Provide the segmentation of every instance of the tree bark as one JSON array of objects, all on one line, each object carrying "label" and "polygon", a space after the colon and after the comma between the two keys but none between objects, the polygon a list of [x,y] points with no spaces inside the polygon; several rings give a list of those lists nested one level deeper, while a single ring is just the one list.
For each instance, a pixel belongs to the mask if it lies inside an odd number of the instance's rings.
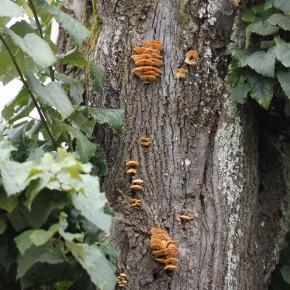
[{"label": "tree bark", "polygon": [[[240,107],[232,103],[225,80],[228,61],[228,47],[238,41],[237,24],[235,19],[236,9],[226,1],[214,0],[133,0],[97,0],[97,10],[100,21],[100,33],[92,56],[104,70],[106,79],[102,90],[96,94],[90,93],[88,84],[87,104],[100,107],[123,108],[126,112],[126,125],[123,135],[116,135],[106,128],[98,129],[96,136],[107,152],[110,171],[103,183],[103,189],[116,213],[111,230],[111,243],[121,250],[117,273],[125,272],[128,280],[127,289],[170,290],[213,289],[239,290],[246,289],[267,289],[271,273],[275,267],[288,225],[287,204],[288,179],[280,151],[278,133],[263,127],[259,122],[260,113],[251,103]],[[160,39],[164,45],[162,76],[152,83],[145,85],[131,71],[135,65],[130,58],[134,47],[152,39]],[[179,241],[178,269],[169,273],[163,270],[164,265],[154,261],[149,245],[151,227],[159,227],[167,231],[172,238]],[[144,190],[136,195],[142,199],[142,208],[131,208],[132,193],[129,188],[130,183],[125,164],[129,159],[140,162],[136,176],[144,181]],[[185,54],[190,49],[197,50],[200,55],[197,66],[187,67],[184,62]],[[186,79],[176,79],[176,72],[178,67],[185,67],[189,70]],[[146,153],[140,144],[140,136],[151,137],[151,143]],[[73,7],[74,0],[69,1],[78,16],[82,17],[81,9],[87,9],[85,0],[78,8]],[[178,218],[182,214],[195,217],[193,221],[183,222]]]}]

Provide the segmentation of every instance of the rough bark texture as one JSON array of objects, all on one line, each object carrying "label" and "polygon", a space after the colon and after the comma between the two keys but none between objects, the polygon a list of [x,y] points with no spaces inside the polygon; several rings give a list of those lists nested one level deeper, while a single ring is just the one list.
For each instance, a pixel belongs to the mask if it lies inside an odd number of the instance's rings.
[{"label": "rough bark texture", "polygon": [[[128,279],[127,289],[137,290],[142,289],[160,290],[223,289],[267,289],[271,272],[275,266],[282,243],[285,230],[285,216],[287,184],[284,178],[279,152],[276,148],[276,135],[271,133],[261,139],[265,132],[259,128],[256,114],[250,104],[239,108],[231,102],[225,82],[228,49],[234,28],[235,13],[226,1],[214,0],[133,0],[97,0],[97,9],[100,21],[100,33],[93,57],[104,70],[107,79],[102,90],[99,94],[89,94],[87,100],[90,105],[114,108],[124,108],[126,112],[126,124],[124,133],[120,136],[106,129],[97,131],[97,137],[108,153],[110,172],[103,182],[103,189],[116,213],[111,232],[112,244],[120,249],[121,253],[117,272],[125,272]],[[153,39],[160,39],[165,45],[163,74],[158,80],[145,86],[131,71],[134,65],[130,57],[133,47]],[[172,238],[178,240],[180,265],[176,271],[169,273],[165,272],[162,265],[154,261],[149,245],[151,227],[160,227],[166,230]],[[131,208],[130,201],[132,194],[129,189],[130,179],[126,173],[125,162],[133,159],[141,163],[136,176],[144,180],[144,190],[138,195],[142,200],[142,208]],[[177,68],[184,67],[184,54],[191,49],[197,50],[200,55],[197,66],[191,67],[185,80],[176,79]],[[85,15],[79,11],[90,4],[83,1],[68,1],[79,17]],[[139,142],[140,135],[151,137],[151,143],[146,154]],[[178,217],[182,214],[200,216],[184,224]],[[77,8],[73,7],[74,2],[83,3]]]}]

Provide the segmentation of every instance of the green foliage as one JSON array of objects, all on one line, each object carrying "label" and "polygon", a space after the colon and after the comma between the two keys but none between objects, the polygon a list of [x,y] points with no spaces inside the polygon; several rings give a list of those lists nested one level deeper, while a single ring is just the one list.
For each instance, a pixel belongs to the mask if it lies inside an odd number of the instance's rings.
[{"label": "green foliage", "polygon": [[236,48],[232,50],[232,62],[230,66],[227,79],[232,88],[232,96],[235,101],[239,103],[245,103],[249,95],[267,110],[273,97],[273,91],[276,91],[275,96],[290,97],[290,93],[288,68],[290,67],[290,5],[288,0],[269,0],[250,8],[244,8],[241,14],[241,18],[245,23],[249,23],[245,30],[245,49],[239,49]]},{"label": "green foliage", "polygon": [[[39,289],[45,286],[57,289],[69,289],[69,287],[111,290],[115,288],[114,265],[118,256],[117,251],[109,246],[107,238],[111,221],[111,213],[104,193],[100,193],[99,180],[95,175],[107,175],[108,168],[104,150],[94,141],[93,132],[96,125],[108,124],[115,132],[122,132],[124,124],[124,111],[119,109],[108,109],[83,106],[84,87],[80,80],[56,71],[57,63],[65,63],[79,68],[91,76],[96,91],[101,89],[104,77],[101,68],[85,56],[79,48],[91,32],[72,17],[57,8],[58,1],[31,0],[1,0],[0,5],[0,81],[6,84],[17,77],[24,84],[17,96],[6,105],[1,114],[4,119],[5,125],[0,124],[0,217],[0,285],[7,289]],[[53,18],[63,27],[76,46],[72,51],[60,54],[57,48],[49,39],[51,24]],[[26,14],[30,18],[28,22],[21,20],[9,27],[5,26],[12,17],[22,16]],[[39,116],[35,118],[29,116],[35,108]],[[285,72],[281,71],[281,83],[284,82]]]}]

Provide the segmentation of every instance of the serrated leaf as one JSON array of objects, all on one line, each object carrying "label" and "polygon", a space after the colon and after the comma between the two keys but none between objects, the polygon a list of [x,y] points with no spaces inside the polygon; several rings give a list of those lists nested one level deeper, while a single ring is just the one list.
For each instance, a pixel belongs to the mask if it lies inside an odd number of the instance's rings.
[{"label": "serrated leaf", "polygon": [[102,124],[106,123],[110,125],[113,129],[114,130],[120,133],[121,133],[124,127],[124,110],[120,109],[116,109],[96,108],[89,107],[87,108],[93,119],[97,121],[97,123]]},{"label": "serrated leaf", "polygon": [[280,270],[282,276],[285,282],[286,281],[289,285],[290,283],[290,266],[286,265],[284,265]]},{"label": "serrated leaf", "polygon": [[290,13],[290,1],[288,0],[274,0],[274,7],[275,7],[281,10],[285,13],[288,14],[286,13]]},{"label": "serrated leaf", "polygon": [[273,95],[273,90],[274,80],[272,79],[263,77],[259,75],[252,75],[252,76],[248,78],[248,82],[247,82],[251,89],[250,96],[254,99],[263,107],[267,110],[271,102]]},{"label": "serrated leaf", "polygon": [[278,32],[279,30],[280,29],[276,26],[272,25],[268,22],[264,20],[262,20],[260,21],[254,22],[249,25],[246,29],[246,43],[245,47],[248,48],[250,42],[250,38],[252,33],[255,33],[259,35],[265,36],[274,34]]},{"label": "serrated leaf", "polygon": [[268,52],[260,51],[255,52],[249,56],[246,60],[246,63],[253,69],[260,74],[267,77],[270,77],[274,78],[274,73],[276,57],[276,53],[274,49],[269,49]]},{"label": "serrated leaf", "polygon": [[60,25],[70,36],[79,47],[87,37],[91,35],[91,33],[88,29],[75,19],[69,15],[63,12],[59,9],[53,6],[47,4],[46,1],[42,0],[37,0],[37,3],[44,6],[42,7],[47,10],[49,13],[53,14],[56,20]]},{"label": "serrated leaf", "polygon": [[276,75],[283,90],[288,97],[289,99],[290,97],[290,71],[288,70],[286,71],[281,70],[277,71]]},{"label": "serrated leaf", "polygon": [[251,55],[251,51],[247,51],[249,50],[234,48],[236,49],[232,49],[231,52],[232,57],[237,61],[237,66],[242,67],[246,66],[246,59]]},{"label": "serrated leaf", "polygon": [[16,150],[16,149],[9,141],[5,140],[1,140],[0,143],[0,163],[2,163],[9,160],[10,157],[12,152]]},{"label": "serrated leaf", "polygon": [[19,256],[18,260],[17,275],[17,279],[18,279],[24,275],[33,265],[39,262],[44,263],[55,264],[62,263],[63,259],[57,249],[52,246],[52,244],[48,243],[47,244],[43,246],[37,247],[34,246],[30,248],[21,256]]},{"label": "serrated leaf", "polygon": [[109,262],[101,251],[95,245],[79,244],[68,242],[65,243],[69,248],[74,256],[79,262],[89,275],[92,281],[95,285],[101,289],[106,290],[111,290],[115,289],[116,282],[116,278],[114,274],[115,268]]},{"label": "serrated leaf", "polygon": [[88,60],[85,57],[82,52],[78,51],[72,51],[74,52],[70,52],[70,53],[63,56],[59,57],[59,60],[63,63],[69,64],[78,67],[88,67],[90,64]]},{"label": "serrated leaf", "polygon": [[10,29],[9,28],[5,28],[5,32],[9,35],[14,43],[21,48],[24,52],[28,54],[39,67],[43,69],[53,64],[56,60],[56,58],[53,52],[47,42],[34,33],[27,33],[24,38],[22,38],[15,33]]},{"label": "serrated leaf", "polygon": [[36,230],[33,231],[29,236],[29,237],[35,246],[41,246],[48,242],[48,240],[54,236],[57,231],[61,228],[61,225],[59,224],[54,224],[46,231],[42,229]]},{"label": "serrated leaf", "polygon": [[103,84],[104,76],[102,69],[99,66],[92,62],[90,62],[90,74],[92,81],[93,79],[94,85],[94,89],[98,91],[99,90],[100,90]]},{"label": "serrated leaf", "polygon": [[21,254],[22,255],[24,254],[26,250],[33,246],[33,243],[29,236],[31,236],[29,235],[35,231],[33,230],[28,230],[21,233],[21,234],[14,238],[14,240],[16,244],[17,248]]},{"label": "serrated leaf", "polygon": [[21,7],[9,0],[1,0],[0,5],[0,17],[15,17],[24,16],[24,11]]},{"label": "serrated leaf", "polygon": [[72,200],[75,208],[79,210],[83,216],[87,218],[92,223],[101,229],[108,233],[109,233],[111,221],[111,217],[103,212],[103,208],[107,201],[105,194],[100,192],[99,187],[99,183],[97,178],[89,175],[82,175],[82,179],[84,184],[84,193],[80,192],[79,194],[73,196]]},{"label": "serrated leaf", "polygon": [[3,189],[1,189],[0,192],[0,208],[10,213],[14,210],[18,202],[17,197],[13,196],[7,197],[7,196]]},{"label": "serrated leaf", "polygon": [[242,104],[245,103],[246,99],[248,94],[251,89],[248,84],[245,84],[238,86],[233,89],[231,93],[231,95],[234,101]]},{"label": "serrated leaf", "polygon": [[71,137],[76,139],[76,143],[77,143],[76,147],[76,151],[75,151],[79,157],[79,160],[84,163],[88,162],[90,159],[94,154],[96,150],[96,145],[89,141],[87,137],[81,132],[71,127],[69,131],[69,133]]},{"label": "serrated leaf", "polygon": [[275,49],[277,59],[286,67],[290,67],[290,44],[286,43],[282,43],[282,44],[276,46]]},{"label": "serrated leaf", "polygon": [[39,97],[42,104],[48,105],[57,110],[61,115],[63,119],[71,115],[74,109],[66,93],[62,87],[58,83],[54,82],[50,82],[44,87],[29,69],[26,74],[28,83],[34,93]]},{"label": "serrated leaf", "polygon": [[287,31],[290,31],[290,16],[285,16],[281,14],[273,14],[270,18],[266,19],[268,20],[266,21],[273,25],[277,25],[283,29]]}]

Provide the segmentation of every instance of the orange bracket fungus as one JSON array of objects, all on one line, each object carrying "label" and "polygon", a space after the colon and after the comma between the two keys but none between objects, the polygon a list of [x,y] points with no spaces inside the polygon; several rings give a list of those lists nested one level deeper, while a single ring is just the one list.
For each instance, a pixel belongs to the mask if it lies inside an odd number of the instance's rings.
[{"label": "orange bracket fungus", "polygon": [[151,231],[152,234],[150,244],[150,248],[155,251],[152,251],[152,254],[156,257],[155,260],[161,263],[165,264],[164,270],[174,270],[177,268],[176,265],[179,261],[179,260],[173,257],[180,251],[176,245],[177,241],[170,238],[165,231],[159,228],[152,228]]},{"label": "orange bracket fungus", "polygon": [[193,217],[192,217],[185,215],[180,215],[179,218],[183,221],[188,221],[193,220]]},{"label": "orange bracket fungus", "polygon": [[148,137],[141,137],[140,140],[142,146],[147,147],[149,146],[150,142],[150,138]]},{"label": "orange bracket fungus", "polygon": [[140,77],[143,83],[149,83],[155,80],[162,74],[161,70],[157,68],[163,65],[161,51],[164,48],[160,40],[154,40],[150,41],[144,42],[143,47],[141,46],[136,47],[133,49],[136,54],[133,54],[131,57],[134,61],[137,67],[132,70],[133,73]]},{"label": "orange bracket fungus", "polygon": [[135,168],[140,165],[139,164],[137,161],[131,160],[132,161],[128,161],[126,164],[127,167],[128,165],[129,169],[127,171],[128,174],[136,174],[136,172],[137,172]]},{"label": "orange bracket fungus", "polygon": [[134,207],[140,207],[141,205],[141,200],[139,199],[132,199],[131,202],[132,202],[131,206]]},{"label": "orange bracket fungus", "polygon": [[186,54],[185,63],[187,63],[189,65],[195,65],[198,63],[195,61],[198,57],[198,55],[197,51],[191,50],[192,51],[188,51]]},{"label": "orange bracket fungus", "polygon": [[120,273],[117,278],[118,279],[117,282],[118,286],[122,288],[123,288],[125,287],[127,283],[126,274],[124,273]]},{"label": "orange bracket fungus", "polygon": [[130,186],[130,189],[134,190],[138,191],[136,190],[140,190],[143,188],[141,186],[137,184],[134,184]]},{"label": "orange bracket fungus", "polygon": [[177,79],[184,78],[186,77],[186,72],[187,74],[188,70],[182,68],[178,68],[177,70],[177,74],[176,75]]}]

